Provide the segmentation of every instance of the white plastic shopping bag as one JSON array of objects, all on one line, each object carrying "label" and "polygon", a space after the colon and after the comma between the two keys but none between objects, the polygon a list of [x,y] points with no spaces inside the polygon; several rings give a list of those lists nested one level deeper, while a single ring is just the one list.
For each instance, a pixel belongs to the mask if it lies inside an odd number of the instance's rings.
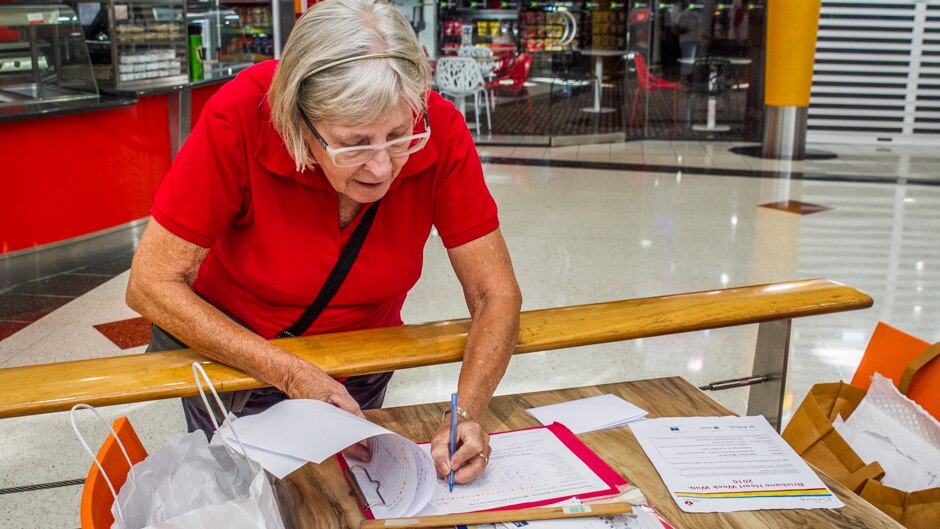
[{"label": "white plastic shopping bag", "polygon": [[[210,444],[202,431],[175,436],[165,447],[150,454],[146,459],[132,466],[124,486],[117,492],[112,511],[115,521],[111,529],[207,529],[212,528],[241,529],[284,529],[271,482],[260,465],[226,446],[217,438]],[[224,422],[231,427],[236,421],[227,412],[201,365],[194,363],[193,370],[204,404],[210,409],[199,375],[207,382],[217,404],[228,419]],[[81,435],[75,428],[86,450],[94,457]],[[220,428],[214,415],[210,413],[214,426]],[[73,427],[75,410],[86,405],[77,405],[73,410]]]}]

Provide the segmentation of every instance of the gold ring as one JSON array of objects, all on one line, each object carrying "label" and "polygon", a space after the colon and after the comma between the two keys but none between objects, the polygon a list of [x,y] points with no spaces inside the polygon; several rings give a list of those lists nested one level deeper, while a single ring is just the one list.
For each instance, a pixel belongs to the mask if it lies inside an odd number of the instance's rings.
[{"label": "gold ring", "polygon": [[486,465],[487,463],[488,465],[488,457],[482,452],[477,455],[483,459]]}]

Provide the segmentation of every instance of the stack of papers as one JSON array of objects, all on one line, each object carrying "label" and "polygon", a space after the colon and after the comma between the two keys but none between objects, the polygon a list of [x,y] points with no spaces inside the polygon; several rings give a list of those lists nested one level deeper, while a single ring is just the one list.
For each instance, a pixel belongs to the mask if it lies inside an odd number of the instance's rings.
[{"label": "stack of papers", "polygon": [[529,409],[526,411],[544,425],[548,425],[554,422],[562,423],[575,434],[622,426],[632,422],[644,419],[648,412],[612,394],[597,396]]}]

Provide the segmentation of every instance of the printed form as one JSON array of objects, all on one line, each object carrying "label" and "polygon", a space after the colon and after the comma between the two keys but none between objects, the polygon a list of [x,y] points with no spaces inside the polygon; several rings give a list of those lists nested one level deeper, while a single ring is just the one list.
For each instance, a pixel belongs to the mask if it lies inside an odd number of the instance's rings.
[{"label": "printed form", "polygon": [[750,417],[705,417],[659,418],[631,424],[631,430],[659,473],[679,507],[685,512],[726,512],[769,509],[839,508],[844,506],[813,471],[778,434],[762,416]]},{"label": "printed form", "polygon": [[437,515],[480,511],[607,490],[609,486],[548,429],[539,428],[494,434],[490,437],[491,457],[483,475],[470,483],[457,485],[451,493],[446,480],[437,479],[428,443],[417,445],[398,435],[383,435],[370,439],[371,461],[363,462],[344,456],[359,484],[366,501],[376,518]]},{"label": "printed form", "polygon": [[[435,491],[428,504],[419,515],[433,515],[472,512],[547,500],[560,497],[583,494],[604,490],[610,487],[550,431],[542,428],[493,434],[490,438],[491,458],[482,476],[467,484],[459,485],[450,494],[446,481],[437,479]],[[429,453],[430,445],[423,443],[420,447]]]}]

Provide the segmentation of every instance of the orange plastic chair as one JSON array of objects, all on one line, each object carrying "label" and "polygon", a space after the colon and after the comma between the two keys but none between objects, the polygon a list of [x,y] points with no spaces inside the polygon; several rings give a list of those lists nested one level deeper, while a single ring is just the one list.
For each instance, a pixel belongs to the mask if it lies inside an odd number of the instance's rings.
[{"label": "orange plastic chair", "polygon": [[[81,499],[80,516],[82,529],[109,529],[115,521],[111,512],[114,499],[106,481],[97,465],[93,463],[85,481]],[[130,467],[113,435],[109,434],[99,450],[96,457],[103,467],[115,490],[119,491],[126,480]],[[140,462],[147,457],[147,452],[127,418],[119,417],[113,422],[113,428],[124,447],[132,463]]]},{"label": "orange plastic chair", "polygon": [[940,342],[933,345],[903,332],[884,323],[878,323],[862,359],[851,382],[852,385],[866,389],[870,386],[872,373],[877,372],[893,381],[900,391],[919,404],[934,417],[940,419],[940,362],[937,358],[940,354]]}]

